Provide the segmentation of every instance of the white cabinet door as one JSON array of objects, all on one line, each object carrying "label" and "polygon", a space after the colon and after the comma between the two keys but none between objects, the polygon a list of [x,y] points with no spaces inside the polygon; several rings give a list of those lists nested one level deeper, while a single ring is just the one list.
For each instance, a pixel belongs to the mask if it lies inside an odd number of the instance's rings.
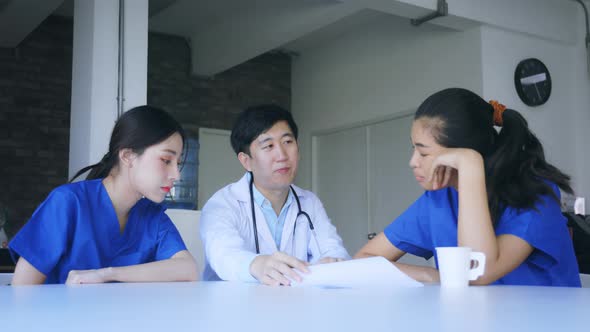
[{"label": "white cabinet door", "polygon": [[366,190],[367,186],[366,169],[366,128],[353,128],[323,135],[317,135],[314,139],[314,176],[313,188],[322,202],[332,222],[337,228],[339,234],[343,239],[344,245],[352,256],[367,242],[367,195]]}]

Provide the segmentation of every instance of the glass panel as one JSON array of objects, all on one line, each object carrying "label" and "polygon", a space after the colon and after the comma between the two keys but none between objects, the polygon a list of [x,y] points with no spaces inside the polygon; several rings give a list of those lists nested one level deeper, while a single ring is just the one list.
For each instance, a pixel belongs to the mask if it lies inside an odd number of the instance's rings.
[{"label": "glass panel", "polygon": [[199,143],[197,139],[193,138],[188,138],[187,141],[188,146],[186,150],[186,154],[183,167],[181,171],[180,178],[175,184],[166,198],[165,203],[168,208],[185,209],[196,210],[197,202],[197,189],[198,181],[197,177],[198,171],[198,157]]}]

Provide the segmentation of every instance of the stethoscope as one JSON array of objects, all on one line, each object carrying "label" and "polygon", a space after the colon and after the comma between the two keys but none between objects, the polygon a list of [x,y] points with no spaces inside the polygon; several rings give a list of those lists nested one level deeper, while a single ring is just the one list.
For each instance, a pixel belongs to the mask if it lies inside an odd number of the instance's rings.
[{"label": "stethoscope", "polygon": [[[295,232],[297,224],[297,219],[302,215],[307,219],[309,227],[315,240],[318,249],[321,256],[321,251],[315,229],[310,217],[306,212],[302,210],[299,198],[293,187],[290,185],[289,187],[295,198],[298,210],[295,220],[293,232],[293,239],[295,236]],[[255,210],[254,204],[253,183],[253,175],[254,174],[250,173],[250,180],[249,185],[251,212],[253,223],[253,229],[256,249],[256,253],[260,254],[257,226]]]}]

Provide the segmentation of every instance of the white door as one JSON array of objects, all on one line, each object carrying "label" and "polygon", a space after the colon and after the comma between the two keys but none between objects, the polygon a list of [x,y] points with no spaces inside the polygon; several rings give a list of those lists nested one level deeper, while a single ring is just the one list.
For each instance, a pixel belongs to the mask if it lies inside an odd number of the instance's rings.
[{"label": "white door", "polygon": [[410,134],[414,115],[404,117],[379,123],[369,126],[370,137],[369,156],[369,184],[372,193],[369,207],[373,216],[369,228],[371,232],[379,233],[414,202],[423,191],[414,178],[409,166],[412,150]]},{"label": "white door", "polygon": [[[410,135],[413,115],[406,115],[365,125],[314,135],[313,172],[313,188],[324,203],[327,213],[337,228],[349,253],[353,256],[368,240],[368,233],[379,233],[416,200],[423,191],[416,182],[409,167],[412,150]],[[413,264],[432,265],[421,258],[406,254],[400,261]]]},{"label": "white door", "polygon": [[[424,191],[417,183],[409,166],[412,150],[411,135],[411,127],[413,120],[413,114],[382,122],[369,126],[369,185],[370,191],[369,207],[371,216],[369,227],[370,232],[378,234],[410,206]],[[432,265],[432,261],[427,261],[422,258],[407,254],[399,262],[418,265]]]},{"label": "white door", "polygon": [[198,209],[201,210],[206,201],[217,191],[228,184],[237,181],[245,172],[236,155],[231,147],[230,140],[231,131],[215,129],[199,128],[199,138],[200,148],[199,152],[198,183]]},{"label": "white door", "polygon": [[327,213],[342,239],[347,250],[352,256],[366,243],[367,225],[367,195],[366,190],[367,186],[366,167],[366,133],[365,128],[353,128],[323,135],[314,136],[314,160],[313,189],[323,203]]}]

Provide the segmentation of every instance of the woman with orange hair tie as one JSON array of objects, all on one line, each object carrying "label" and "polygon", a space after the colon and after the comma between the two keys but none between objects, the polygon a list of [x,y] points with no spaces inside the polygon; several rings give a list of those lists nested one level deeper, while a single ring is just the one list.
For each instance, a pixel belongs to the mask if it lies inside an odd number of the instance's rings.
[{"label": "woman with orange hair tie", "polygon": [[435,247],[463,246],[486,255],[485,273],[471,284],[500,284],[580,287],[580,279],[572,243],[560,206],[560,189],[572,193],[568,176],[546,161],[541,143],[529,129],[526,120],[517,112],[494,101],[488,103],[474,93],[465,89],[453,88],[440,91],[427,98],[416,111],[412,128],[411,138],[414,149],[410,162],[416,180],[426,191],[421,197],[357,253],[355,257],[383,256],[418,281],[439,281],[438,269],[404,264],[395,262],[406,253],[429,258],[436,254]]}]

